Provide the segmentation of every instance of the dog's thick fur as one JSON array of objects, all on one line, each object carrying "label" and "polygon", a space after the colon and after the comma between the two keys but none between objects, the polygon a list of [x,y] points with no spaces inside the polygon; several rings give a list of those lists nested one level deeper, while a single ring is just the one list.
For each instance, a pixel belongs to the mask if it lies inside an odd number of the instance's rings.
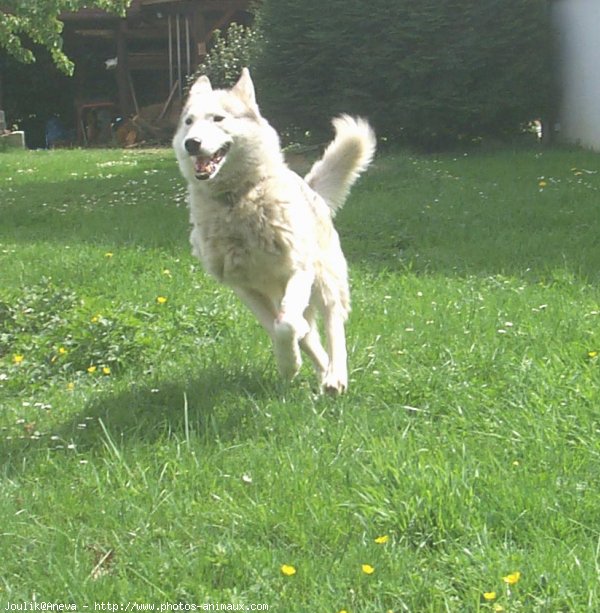
[{"label": "dog's thick fur", "polygon": [[[322,390],[342,393],[348,386],[347,361],[344,327],[350,308],[347,267],[332,220],[336,210],[343,205],[351,186],[372,160],[376,143],[374,133],[366,121],[342,115],[334,120],[335,138],[304,179],[290,170],[284,162],[277,133],[259,113],[250,73],[245,68],[237,84],[231,90],[214,90],[207,77],[200,77],[191,88],[173,143],[181,172],[188,183],[193,250],[209,273],[231,287],[253,312],[271,337],[278,366],[284,377],[293,378],[301,364],[300,347],[314,363]],[[317,312],[322,313],[327,340],[327,351],[322,346],[316,320]]]}]

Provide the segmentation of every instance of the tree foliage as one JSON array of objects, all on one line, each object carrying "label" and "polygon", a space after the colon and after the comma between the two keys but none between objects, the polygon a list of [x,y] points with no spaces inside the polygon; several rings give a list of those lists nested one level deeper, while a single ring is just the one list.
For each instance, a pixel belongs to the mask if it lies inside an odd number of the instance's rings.
[{"label": "tree foliage", "polygon": [[47,49],[50,53],[55,64],[66,74],[71,74],[73,70],[73,64],[64,53],[61,34],[64,25],[59,18],[60,14],[67,11],[76,11],[82,8],[98,8],[123,15],[132,0],[3,0],[0,10],[0,50],[4,49],[8,54],[25,63],[30,63],[35,61],[34,53],[24,45],[24,40],[29,40]]},{"label": "tree foliage", "polygon": [[237,81],[244,67],[253,67],[257,56],[260,51],[263,40],[262,31],[257,20],[252,27],[245,26],[232,22],[224,32],[217,29],[214,33],[210,50],[205,59],[198,67],[190,81],[195,80],[198,76],[205,75],[210,78],[213,87],[220,88],[230,87]]},{"label": "tree foliage", "polygon": [[439,146],[459,140],[514,131],[521,123],[546,114],[551,86],[551,57],[550,28],[546,0],[375,0],[367,3],[363,0],[264,0],[262,17],[266,40],[260,74],[267,90],[267,104],[280,122],[308,126],[323,125],[331,115],[342,111],[361,113],[371,118],[380,134],[425,146]]}]

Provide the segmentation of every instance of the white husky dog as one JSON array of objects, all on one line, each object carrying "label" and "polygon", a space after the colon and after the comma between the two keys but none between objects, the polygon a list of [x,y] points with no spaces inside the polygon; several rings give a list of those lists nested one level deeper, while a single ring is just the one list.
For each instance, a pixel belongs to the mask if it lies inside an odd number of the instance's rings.
[{"label": "white husky dog", "polygon": [[[208,78],[202,75],[192,86],[173,143],[180,169],[188,184],[193,251],[209,273],[231,288],[252,311],[271,337],[278,366],[282,376],[292,379],[301,365],[300,347],[314,363],[321,389],[341,394],[348,386],[347,360],[344,327],[350,308],[347,267],[332,220],[336,210],[343,205],[351,186],[373,159],[376,143],[375,136],[367,121],[344,116],[333,119],[336,137],[303,180],[288,168],[282,154],[277,133],[261,115],[255,99],[254,87],[248,70],[244,69],[238,83],[229,90],[213,89]],[[317,311],[322,314],[327,340],[327,350],[323,349],[316,321]]]}]

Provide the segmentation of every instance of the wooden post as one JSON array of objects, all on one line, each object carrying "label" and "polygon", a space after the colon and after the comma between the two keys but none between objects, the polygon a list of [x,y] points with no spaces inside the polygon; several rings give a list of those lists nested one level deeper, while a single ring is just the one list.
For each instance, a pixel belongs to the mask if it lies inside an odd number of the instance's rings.
[{"label": "wooden post", "polygon": [[181,44],[181,17],[180,13],[176,13],[175,17],[176,37],[176,47],[177,69],[177,78],[179,90],[179,98],[181,99],[183,95],[182,67]]},{"label": "wooden post", "polygon": [[191,28],[191,73],[195,72],[198,65],[206,52],[206,38],[207,30],[205,17],[197,3],[193,5],[192,12],[190,16]]},{"label": "wooden post", "polygon": [[174,78],[173,55],[173,47],[172,24],[172,17],[169,13],[168,18],[168,50],[169,72],[169,88],[173,88]]},{"label": "wooden post", "polygon": [[126,19],[121,19],[116,31],[117,55],[117,66],[116,73],[118,92],[118,101],[121,112],[125,115],[130,115],[135,111],[132,97],[131,78],[128,62],[128,56],[126,36],[127,26]]}]

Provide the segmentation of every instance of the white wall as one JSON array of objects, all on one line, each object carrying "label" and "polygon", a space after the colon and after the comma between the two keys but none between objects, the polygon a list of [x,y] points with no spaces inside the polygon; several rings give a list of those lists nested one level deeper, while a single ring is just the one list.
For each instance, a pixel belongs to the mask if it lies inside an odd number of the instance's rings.
[{"label": "white wall", "polygon": [[555,0],[553,8],[553,17],[559,36],[560,79],[562,90],[559,139],[600,150],[600,0]]}]

